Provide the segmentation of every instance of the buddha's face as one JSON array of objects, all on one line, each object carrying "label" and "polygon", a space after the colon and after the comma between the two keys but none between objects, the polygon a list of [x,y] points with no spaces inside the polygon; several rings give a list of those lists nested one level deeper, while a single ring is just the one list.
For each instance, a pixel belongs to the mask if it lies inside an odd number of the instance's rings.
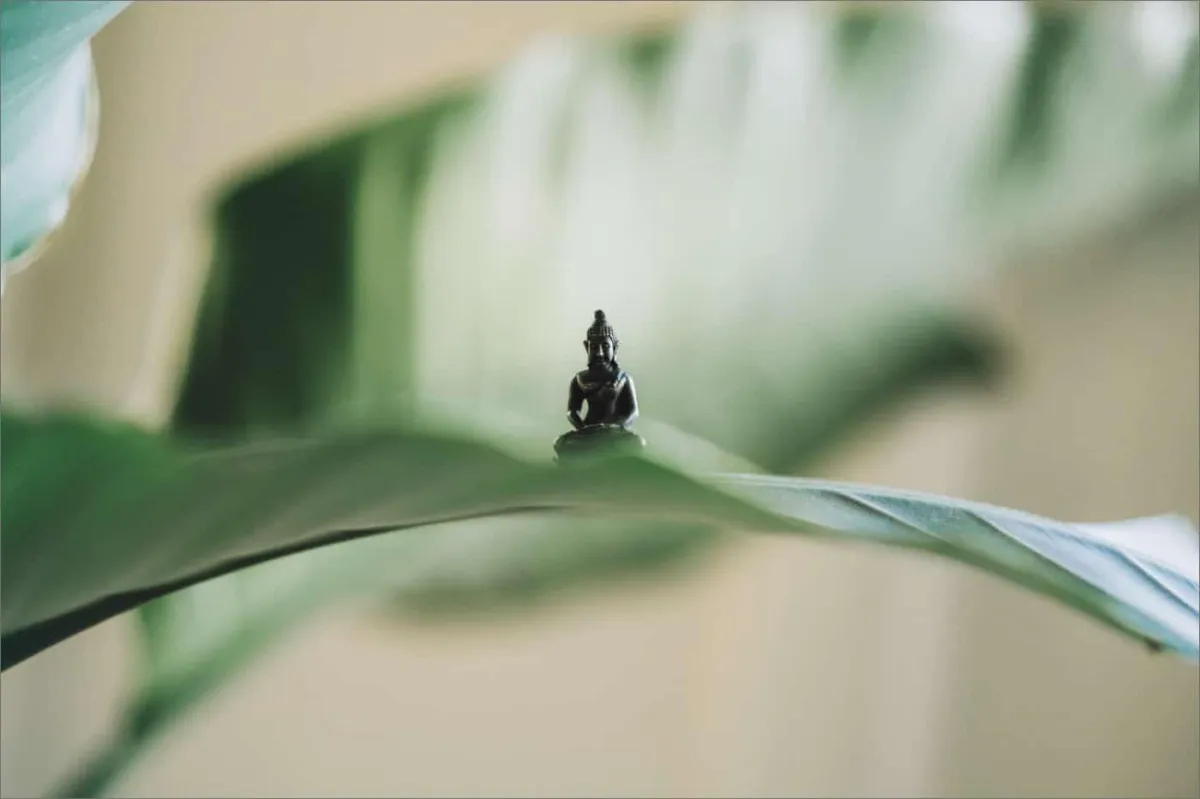
[{"label": "buddha's face", "polygon": [[589,366],[596,366],[607,365],[611,363],[615,355],[615,346],[611,338],[607,337],[586,340],[584,343],[588,356],[588,360]]}]

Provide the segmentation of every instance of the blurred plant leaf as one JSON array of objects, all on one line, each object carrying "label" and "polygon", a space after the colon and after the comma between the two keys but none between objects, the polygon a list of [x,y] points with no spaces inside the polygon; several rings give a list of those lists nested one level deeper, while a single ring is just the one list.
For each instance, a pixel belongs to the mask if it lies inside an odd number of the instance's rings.
[{"label": "blurred plant leaf", "polygon": [[1062,77],[1073,47],[1077,45],[1084,22],[1081,16],[1058,8],[1042,5],[1035,6],[1034,19],[1027,52],[1021,67],[1019,83],[1014,93],[1015,108],[1011,117],[1011,131],[1007,143],[1004,163],[1009,166],[1021,161],[1038,162],[1048,157],[1048,137],[1053,128],[1051,123],[1056,93],[1063,90]]},{"label": "blurred plant leaf", "polygon": [[79,183],[90,162],[96,135],[97,100],[89,39],[129,4],[127,0],[65,3],[6,0],[0,7],[0,149],[3,153],[0,169],[0,286],[7,275],[30,260],[38,244],[65,219],[72,189]]},{"label": "blurred plant leaf", "polygon": [[[1196,130],[1197,119],[1179,118],[1171,136],[1148,129],[1149,97],[1169,93],[1179,80],[1153,71],[1127,23],[1128,9],[1029,13],[1019,5],[989,8],[986,20],[951,5],[895,16],[857,9],[845,17],[790,4],[746,4],[733,13],[701,15],[678,31],[614,40],[547,39],[482,87],[458,90],[266,171],[229,191],[216,214],[217,255],[174,418],[179,430],[295,430],[416,419],[453,405],[468,414],[516,412],[544,422],[548,438],[560,432],[562,383],[579,365],[578,339],[596,306],[608,308],[649,411],[672,426],[775,472],[809,458],[808,432],[867,375],[957,347],[943,342],[959,288],[1003,256],[1009,243],[1062,239],[1125,200],[1129,212],[1197,166],[1173,134]],[[837,78],[847,38],[863,41],[853,81]],[[1012,170],[1015,153],[1045,150],[1038,169]],[[1122,120],[1104,136],[1093,135],[1097,113]]]},{"label": "blurred plant leaf", "polygon": [[1180,79],[1172,95],[1168,108],[1167,121],[1174,127],[1186,127],[1186,123],[1190,118],[1200,115],[1200,32],[1191,39],[1182,65]]}]

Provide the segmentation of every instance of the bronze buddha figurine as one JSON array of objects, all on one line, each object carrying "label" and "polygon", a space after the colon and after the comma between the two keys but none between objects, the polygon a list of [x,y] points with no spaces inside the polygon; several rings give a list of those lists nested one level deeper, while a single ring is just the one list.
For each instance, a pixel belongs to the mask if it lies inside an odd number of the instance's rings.
[{"label": "bronze buddha figurine", "polygon": [[[602,309],[597,311],[583,343],[588,356],[588,368],[576,374],[569,385],[567,417],[574,429],[560,437],[555,443],[555,451],[560,456],[593,452],[601,446],[610,451],[615,444],[621,450],[639,450],[646,445],[642,438],[629,429],[639,412],[635,388],[631,377],[620,366],[615,357],[619,342]],[[586,401],[586,413],[581,415]]]}]

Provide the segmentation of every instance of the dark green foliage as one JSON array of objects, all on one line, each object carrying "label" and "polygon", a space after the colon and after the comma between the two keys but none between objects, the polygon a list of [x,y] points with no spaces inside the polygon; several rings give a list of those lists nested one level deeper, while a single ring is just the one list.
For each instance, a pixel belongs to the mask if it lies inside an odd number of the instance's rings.
[{"label": "dark green foliage", "polygon": [[1039,4],[1034,7],[1034,24],[1021,67],[1019,84],[1015,93],[1009,132],[1002,153],[1002,167],[1040,164],[1050,157],[1050,149],[1054,146],[1052,113],[1055,107],[1055,93],[1062,90],[1061,78],[1086,22],[1077,15]]}]

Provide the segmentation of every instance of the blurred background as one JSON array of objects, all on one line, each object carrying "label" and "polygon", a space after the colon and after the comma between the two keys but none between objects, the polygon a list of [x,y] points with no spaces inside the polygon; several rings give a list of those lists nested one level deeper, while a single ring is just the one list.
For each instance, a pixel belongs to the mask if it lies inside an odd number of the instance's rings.
[{"label": "blurred background", "polygon": [[[93,40],[102,104],[99,153],[65,227],[43,259],[8,283],[3,302],[3,401],[22,407],[74,407],[172,430],[361,423],[402,415],[529,419],[552,442],[593,308],[607,310],[639,388],[648,438],[702,440],[764,468],[962,496],[1080,522],[1176,512],[1200,521],[1200,164],[1196,3],[1011,4],[1007,3],[343,2],[137,2]],[[484,613],[490,594],[460,614],[394,613],[400,602],[321,603],[141,748],[105,790],[120,796],[646,795],[651,796],[1200,796],[1200,694],[1194,664],[1152,654],[1070,610],[952,562],[805,540],[733,536],[683,567],[561,590],[511,611]],[[2,795],[44,795],[108,746],[139,683],[154,678],[155,617],[127,613],[5,672],[2,679]],[[230,621],[242,584],[175,597],[172,641]],[[335,361],[340,388],[310,394],[265,373],[283,363],[308,387]]]}]

